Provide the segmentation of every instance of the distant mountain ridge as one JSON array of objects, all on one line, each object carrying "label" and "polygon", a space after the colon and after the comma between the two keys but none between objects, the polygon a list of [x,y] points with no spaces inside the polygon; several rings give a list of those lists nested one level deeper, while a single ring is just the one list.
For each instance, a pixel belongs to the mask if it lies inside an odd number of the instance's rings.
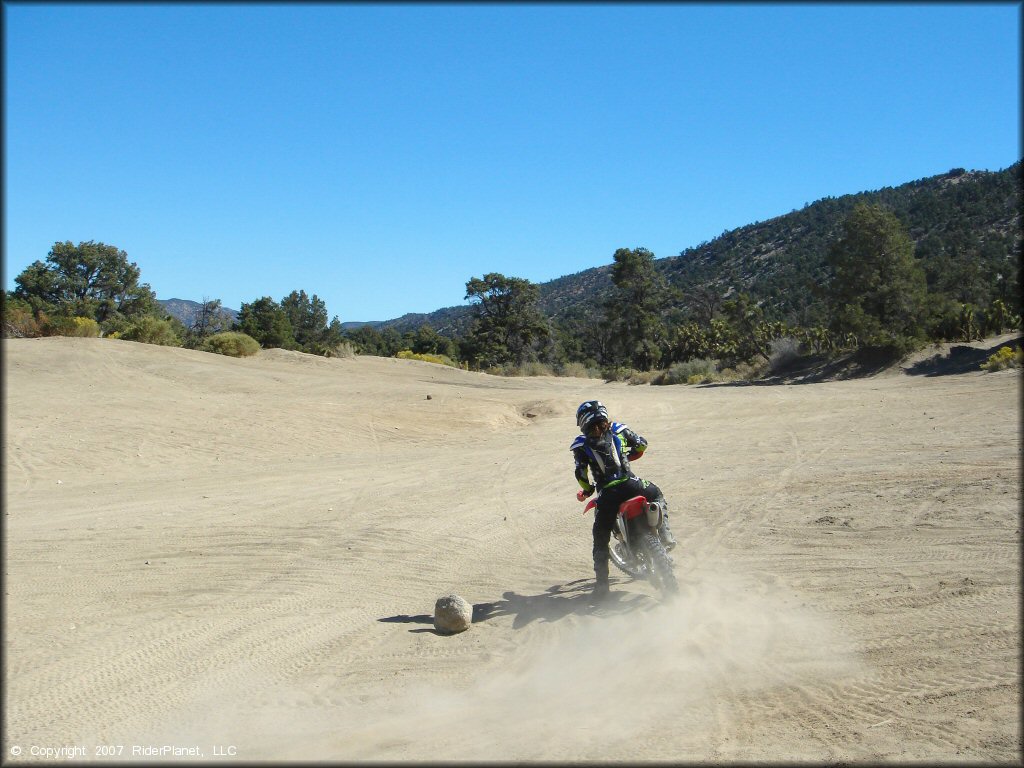
[{"label": "distant mountain ridge", "polygon": [[[180,321],[187,327],[191,325],[203,303],[184,299],[173,298],[164,300],[158,298],[157,301],[163,308],[166,313],[174,317]],[[221,309],[230,316],[233,322],[237,320],[239,310],[223,307]]]},{"label": "distant mountain ridge", "polygon": [[[174,317],[187,326],[191,324],[202,305],[200,302],[184,299],[173,298],[169,299],[156,299],[166,313]],[[380,326],[385,321],[351,321],[341,323],[343,330],[353,330],[366,325],[373,326]],[[240,311],[231,308],[221,307],[223,311],[230,315],[232,322],[236,322]]]}]

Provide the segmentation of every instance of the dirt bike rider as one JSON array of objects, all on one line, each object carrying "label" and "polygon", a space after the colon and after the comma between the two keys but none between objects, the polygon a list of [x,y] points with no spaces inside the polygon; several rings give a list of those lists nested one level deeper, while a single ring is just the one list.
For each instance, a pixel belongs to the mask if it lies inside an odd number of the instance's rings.
[{"label": "dirt bike rider", "polygon": [[[667,503],[661,490],[654,484],[639,478],[631,472],[629,462],[640,457],[647,448],[647,441],[623,424],[611,422],[606,408],[601,402],[593,400],[582,403],[577,410],[577,424],[582,434],[575,439],[571,446],[575,461],[575,476],[582,489],[579,495],[581,500],[599,490],[593,530],[593,557],[596,580],[594,594],[602,597],[609,592],[609,543],[619,506],[623,501],[641,494],[649,501],[661,503],[663,511],[667,511]],[[666,512],[658,532],[667,549],[671,550],[677,543],[669,528]],[[593,473],[594,484],[589,481],[588,471]]]}]

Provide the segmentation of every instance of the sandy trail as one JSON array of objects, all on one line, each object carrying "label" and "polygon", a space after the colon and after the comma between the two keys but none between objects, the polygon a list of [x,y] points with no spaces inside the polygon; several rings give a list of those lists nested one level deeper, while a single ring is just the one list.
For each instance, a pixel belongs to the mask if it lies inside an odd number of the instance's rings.
[{"label": "sandy trail", "polygon": [[[5,758],[29,760],[30,749],[123,747],[119,760],[159,758],[132,749],[169,746],[242,760],[515,761],[949,760],[1015,763],[1020,761],[1020,372],[927,377],[894,372],[862,380],[791,386],[639,387],[579,379],[508,379],[393,359],[329,360],[274,350],[246,360],[111,340],[50,338],[5,341]],[[589,523],[576,501],[569,446],[577,402],[595,396],[652,443],[637,471],[661,485],[672,505],[681,598],[664,606],[647,584],[617,579],[615,600],[596,610],[585,599],[592,579]],[[453,590],[478,606],[477,622],[461,636],[439,636],[430,625],[434,599]]]}]

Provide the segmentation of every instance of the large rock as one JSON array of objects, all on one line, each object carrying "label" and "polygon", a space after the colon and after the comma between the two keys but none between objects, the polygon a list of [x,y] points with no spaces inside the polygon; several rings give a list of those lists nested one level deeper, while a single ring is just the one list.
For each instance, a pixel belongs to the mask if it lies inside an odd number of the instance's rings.
[{"label": "large rock", "polygon": [[468,629],[472,620],[472,606],[460,596],[452,594],[440,598],[435,602],[434,621],[434,628],[444,633],[457,633]]}]

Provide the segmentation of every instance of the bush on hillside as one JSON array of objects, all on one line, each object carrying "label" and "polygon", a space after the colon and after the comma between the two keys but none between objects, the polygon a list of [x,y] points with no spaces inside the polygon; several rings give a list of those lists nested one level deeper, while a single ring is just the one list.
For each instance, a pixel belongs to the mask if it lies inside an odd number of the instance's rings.
[{"label": "bush on hillside", "polygon": [[79,337],[98,338],[100,335],[100,326],[98,322],[91,318],[83,317],[77,317],[73,318],[75,328],[73,335]]},{"label": "bush on hillside", "polygon": [[600,378],[601,373],[596,367],[590,366],[580,362],[568,362],[555,367],[555,372],[557,376],[595,379]]},{"label": "bush on hillside", "polygon": [[35,338],[43,335],[43,325],[34,315],[30,307],[7,305],[4,310],[3,321],[3,336],[7,338]]},{"label": "bush on hillside", "polygon": [[163,346],[181,346],[181,339],[176,332],[174,326],[170,321],[152,316],[142,316],[119,335],[121,339]]},{"label": "bush on hillside", "polygon": [[314,354],[330,358],[352,358],[356,356],[356,349],[350,342],[344,341],[336,344],[313,341],[306,344],[303,351],[310,354]]},{"label": "bush on hillside", "polygon": [[234,357],[245,357],[257,354],[260,349],[259,343],[253,338],[244,333],[228,331],[214,334],[204,339],[198,350]]},{"label": "bush on hillside", "polygon": [[48,336],[58,336],[94,338],[100,336],[100,326],[93,318],[58,316],[44,319],[42,323],[42,334]]},{"label": "bush on hillside", "polygon": [[649,385],[662,376],[663,372],[656,370],[648,371],[635,371],[628,377],[627,382],[630,385]]},{"label": "bush on hillside", "polygon": [[691,360],[675,363],[660,376],[653,380],[653,384],[661,385],[690,384],[714,381],[717,374],[717,361],[705,358],[696,358]]},{"label": "bush on hillside", "polygon": [[600,371],[600,377],[606,382],[611,382],[628,381],[636,372],[634,369],[620,365],[612,365],[604,368]]},{"label": "bush on hillside", "polygon": [[721,371],[718,377],[719,380],[734,381],[738,380],[747,381],[755,381],[763,378],[768,374],[770,363],[759,358],[751,361],[743,361],[736,364],[734,368],[725,369]]},{"label": "bush on hillside", "polygon": [[997,352],[990,356],[986,362],[981,365],[981,369],[991,372],[1003,370],[1009,368],[1018,368],[1024,366],[1024,353],[1020,347],[1012,348],[1009,346],[1003,346]]}]

